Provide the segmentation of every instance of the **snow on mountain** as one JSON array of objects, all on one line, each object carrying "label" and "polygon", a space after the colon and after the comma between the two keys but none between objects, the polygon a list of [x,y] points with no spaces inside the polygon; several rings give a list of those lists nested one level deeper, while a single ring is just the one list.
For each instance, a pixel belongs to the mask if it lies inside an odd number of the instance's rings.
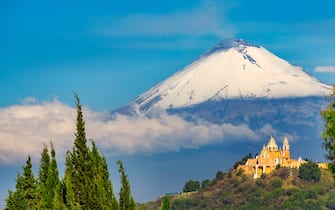
[{"label": "snow on mountain", "polygon": [[140,96],[131,103],[137,105],[142,109],[150,109],[153,107],[157,107],[165,109],[186,107],[198,104],[209,100],[213,100],[251,98],[286,98],[295,97],[318,96],[326,95],[331,93],[331,87],[321,83],[303,71],[302,68],[293,66],[284,60],[276,56],[264,48],[247,42],[240,39],[232,39],[221,42],[198,58],[198,59],[185,68]]}]

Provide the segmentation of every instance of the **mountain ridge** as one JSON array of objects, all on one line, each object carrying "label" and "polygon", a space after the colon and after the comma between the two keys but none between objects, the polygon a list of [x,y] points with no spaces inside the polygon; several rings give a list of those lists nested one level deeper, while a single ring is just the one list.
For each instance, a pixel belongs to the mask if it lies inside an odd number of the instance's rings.
[{"label": "mountain ridge", "polygon": [[249,43],[240,39],[229,39],[221,42],[207,51],[192,63],[165,80],[139,96],[128,105],[132,106],[137,105],[143,110],[149,110],[153,108],[159,108],[166,109],[188,107],[194,105],[199,104],[208,100],[216,100],[236,98],[283,98],[288,97],[323,96],[331,93],[331,87],[310,76],[300,67],[293,66],[286,61],[274,55],[263,47]]}]

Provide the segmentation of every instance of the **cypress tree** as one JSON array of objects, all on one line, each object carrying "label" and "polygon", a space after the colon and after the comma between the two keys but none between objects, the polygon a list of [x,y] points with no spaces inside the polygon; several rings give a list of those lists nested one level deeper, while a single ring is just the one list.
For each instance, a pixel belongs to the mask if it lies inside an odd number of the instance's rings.
[{"label": "cypress tree", "polygon": [[59,183],[59,177],[57,164],[56,157],[56,153],[54,149],[52,142],[51,144],[51,160],[50,157],[49,152],[47,147],[45,144],[43,151],[41,155],[41,158],[39,170],[39,188],[41,195],[41,199],[40,204],[41,202],[41,208],[46,209],[52,209],[53,207],[53,202],[55,194],[55,190],[57,186]]},{"label": "cypress tree", "polygon": [[41,155],[41,157],[39,171],[39,175],[38,180],[39,178],[39,184],[41,185],[45,185],[47,180],[48,174],[49,172],[50,158],[48,150],[48,148],[45,144],[42,152]]},{"label": "cypress tree", "polygon": [[78,194],[75,194],[73,182],[74,182],[74,176],[73,176],[75,172],[73,163],[72,158],[72,154],[68,151],[66,155],[66,159],[65,164],[66,167],[64,176],[63,183],[64,189],[60,192],[64,195],[60,197],[63,197],[64,203],[68,209],[80,209],[79,198],[77,197],[76,199],[76,195]]},{"label": "cypress tree", "polygon": [[23,168],[23,174],[21,175],[18,173],[16,180],[16,190],[15,192],[9,191],[9,195],[7,199],[6,200],[6,209],[37,209],[41,206],[39,206],[38,197],[37,182],[32,172],[32,165],[30,156],[28,156],[28,158],[26,162],[26,164]]},{"label": "cypress tree", "polygon": [[163,200],[162,209],[163,210],[170,210],[171,208],[170,209],[170,204],[169,200],[167,196],[164,196]]},{"label": "cypress tree", "polygon": [[92,147],[91,156],[93,165],[92,165],[94,184],[94,188],[95,194],[94,198],[97,203],[98,206],[102,209],[116,209],[118,208],[118,204],[113,191],[112,183],[109,177],[109,173],[108,166],[106,160],[101,154],[98,150],[94,141],[92,139]]},{"label": "cypress tree", "polygon": [[128,178],[126,174],[125,170],[121,161],[120,160],[116,162],[119,166],[119,170],[121,181],[121,186],[119,196],[119,209],[122,210],[135,210],[136,206],[135,202],[131,194],[130,184],[129,183]]},{"label": "cypress tree", "polygon": [[74,144],[73,153],[72,151],[71,157],[72,161],[71,162],[73,165],[71,175],[72,173],[72,179],[70,180],[73,187],[75,202],[79,203],[83,209],[89,209],[93,204],[92,200],[91,192],[93,188],[92,181],[91,159],[89,153],[89,149],[87,145],[87,142],[85,128],[85,122],[83,116],[82,108],[80,102],[79,98],[75,93],[75,100],[77,109],[76,128]]},{"label": "cypress tree", "polygon": [[16,183],[16,191],[8,191],[9,195],[6,200],[6,205],[5,210],[25,209],[29,208],[28,207],[28,204],[24,194],[24,180],[23,176],[19,173],[17,174]]},{"label": "cypress tree", "polygon": [[33,209],[38,208],[37,190],[37,186],[36,181],[33,174],[32,169],[31,157],[29,155],[28,158],[26,162],[26,166],[24,167],[23,168],[23,186],[24,197],[27,202],[28,207],[29,209]]},{"label": "cypress tree", "polygon": [[53,201],[53,209],[60,210],[66,210],[68,209],[66,205],[65,204],[64,198],[65,194],[65,189],[64,184],[61,180],[58,185],[57,185],[55,189],[55,193],[52,203]]},{"label": "cypress tree", "polygon": [[40,194],[41,199],[40,203],[42,208],[47,208],[47,198],[49,193],[47,187],[46,188],[46,183],[48,178],[50,162],[50,157],[48,151],[48,149],[46,145],[44,145],[43,152],[42,150],[41,157],[38,176],[38,184],[41,195]]},{"label": "cypress tree", "polygon": [[49,166],[48,175],[46,183],[47,194],[46,199],[46,208],[48,208],[52,209],[53,207],[53,201],[55,196],[56,190],[59,184],[60,184],[59,175],[56,157],[56,153],[53,145],[51,142],[51,161]]}]

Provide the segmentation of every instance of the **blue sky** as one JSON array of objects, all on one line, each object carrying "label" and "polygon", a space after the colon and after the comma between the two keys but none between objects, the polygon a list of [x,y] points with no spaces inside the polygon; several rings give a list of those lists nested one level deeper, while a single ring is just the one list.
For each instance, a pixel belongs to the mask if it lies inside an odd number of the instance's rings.
[{"label": "blue sky", "polygon": [[283,0],[279,2],[267,1],[186,1],[144,1],[99,1],[95,2],[89,1],[72,2],[64,1],[2,1],[0,9],[0,46],[0,71],[1,107],[18,103],[26,97],[35,97],[42,100],[50,100],[56,97],[68,104],[72,104],[72,91],[78,92],[88,106],[97,110],[113,109],[123,105],[158,82],[170,75],[195,59],[204,51],[223,39],[237,37],[263,46],[293,64],[302,66],[307,71],[321,80],[330,83],[335,83],[334,73],[318,73],[314,71],[317,66],[335,66],[334,60],[335,42],[335,20],[332,1],[312,1],[304,2]]},{"label": "blue sky", "polygon": [[[78,92],[87,110],[87,120],[92,129],[92,136],[103,139],[104,135],[93,129],[101,127],[101,122],[95,119],[102,119],[105,112],[120,107],[191,62],[209,48],[224,39],[236,37],[263,46],[278,56],[295,65],[302,66],[308,73],[329,84],[335,84],[335,24],[334,1],[268,1],[264,0],[246,1],[175,1],[118,1],[114,0],[102,1],[34,1],[0,1],[0,110],[2,118],[0,122],[2,126],[0,144],[2,148],[0,155],[0,167],[21,167],[24,155],[33,153],[38,155],[42,147],[42,141],[50,141],[47,137],[54,134],[57,148],[61,151],[68,149],[66,134],[72,134],[73,97],[72,91]],[[179,147],[176,142],[169,142],[170,146],[162,145],[150,145],[150,141],[145,145],[134,144],[137,148],[136,153],[158,150],[178,151]],[[118,155],[125,151],[128,159],[134,152],[134,146],[129,146],[132,140],[128,145],[114,142],[119,147]],[[112,127],[127,127],[127,119],[121,117],[117,124],[108,125]],[[189,128],[190,124],[174,119],[172,127],[179,122],[180,128]],[[102,140],[97,142],[107,149],[112,143]],[[54,124],[47,124],[46,119],[55,120]],[[18,130],[24,130],[20,137],[15,134]],[[209,137],[205,144],[211,144],[213,137]],[[4,196],[6,189],[0,189],[0,196]],[[157,123],[146,119],[146,125]],[[167,127],[161,127],[162,131],[171,132]],[[200,146],[196,142],[187,147]],[[143,125],[139,121],[135,126]],[[43,126],[47,127],[47,131],[43,131]],[[19,124],[16,119],[23,119]],[[23,137],[30,139],[25,142]],[[253,132],[247,129],[246,133]]]}]

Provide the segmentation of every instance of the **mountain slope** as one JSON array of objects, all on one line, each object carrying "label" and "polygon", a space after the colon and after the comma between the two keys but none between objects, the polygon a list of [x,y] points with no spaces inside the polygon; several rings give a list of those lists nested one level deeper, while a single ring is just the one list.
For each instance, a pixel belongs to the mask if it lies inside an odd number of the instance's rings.
[{"label": "mountain slope", "polygon": [[[321,180],[316,183],[306,181],[299,178],[299,173],[297,169],[280,168],[269,174],[263,179],[254,179],[234,170],[232,170],[221,179],[213,178],[205,188],[193,193],[186,193],[171,195],[169,197],[172,209],[178,210],[179,209],[335,209],[335,189],[333,185],[333,179],[331,173],[323,169],[321,171]],[[146,204],[146,209],[159,209],[163,200],[161,198]]]},{"label": "mountain slope", "polygon": [[318,96],[326,95],[330,93],[330,86],[321,83],[307,74],[299,67],[295,67],[274,55],[262,47],[248,43],[239,39],[233,39],[221,42],[216,46],[205,53],[198,59],[185,68],[140,96],[129,105],[134,106],[139,106],[140,110],[149,110],[155,108],[169,109],[174,108],[182,108],[191,106],[205,102],[209,100],[216,101],[224,99],[249,98],[276,98],[295,97]]}]

